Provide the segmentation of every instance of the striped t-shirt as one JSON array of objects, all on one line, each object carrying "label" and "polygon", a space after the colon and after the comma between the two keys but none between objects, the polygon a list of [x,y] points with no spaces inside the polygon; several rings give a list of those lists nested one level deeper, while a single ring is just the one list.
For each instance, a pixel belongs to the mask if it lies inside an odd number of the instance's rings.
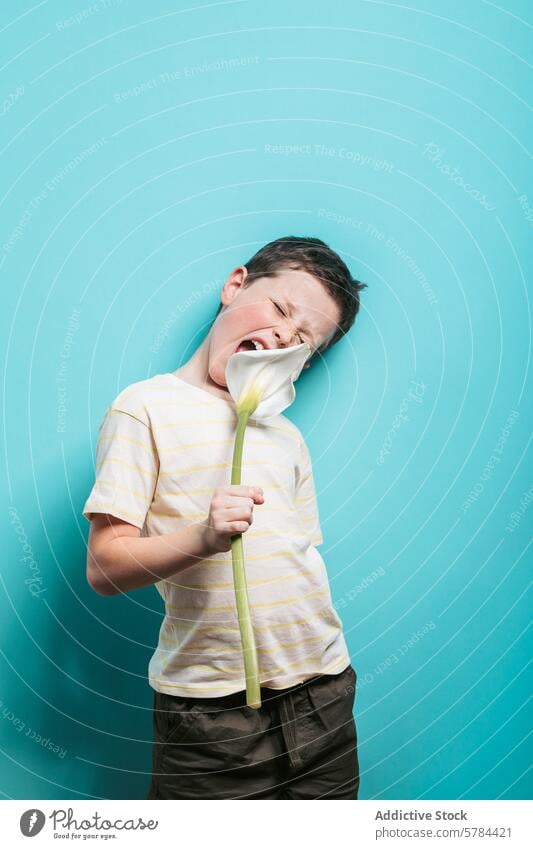
[{"label": "striped t-shirt", "polygon": [[[320,674],[338,674],[350,663],[340,618],[333,607],[325,564],[316,547],[322,542],[310,456],[300,430],[281,413],[264,421],[249,421],[244,438],[241,483],[264,488],[264,503],[253,505],[253,523],[243,535],[244,562],[262,686],[281,690]],[[82,513],[89,521],[93,512],[111,514],[140,528],[142,537],[167,534],[207,518],[215,487],[230,483],[235,430],[237,418],[233,403],[187,382],[170,372],[131,384],[119,394],[105,412],[99,431],[96,456],[96,480]],[[148,665],[149,684],[157,691],[179,696],[217,697],[246,689],[230,550],[203,559],[168,578],[154,583],[166,604],[158,645]]]}]

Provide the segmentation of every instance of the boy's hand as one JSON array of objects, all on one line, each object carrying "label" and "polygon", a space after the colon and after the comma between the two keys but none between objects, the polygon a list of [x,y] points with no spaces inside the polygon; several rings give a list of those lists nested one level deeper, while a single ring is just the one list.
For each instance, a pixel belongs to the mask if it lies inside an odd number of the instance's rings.
[{"label": "boy's hand", "polygon": [[203,531],[204,541],[208,554],[228,551],[231,547],[231,537],[237,534],[246,532],[253,521],[253,511],[254,503],[264,503],[263,490],[259,487],[232,484],[216,487],[211,502],[208,517],[201,524]]}]

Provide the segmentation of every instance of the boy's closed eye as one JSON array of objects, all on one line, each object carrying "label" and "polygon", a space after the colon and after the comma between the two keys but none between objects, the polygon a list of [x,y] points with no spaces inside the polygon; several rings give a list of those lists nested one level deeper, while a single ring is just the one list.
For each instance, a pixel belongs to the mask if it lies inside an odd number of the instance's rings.
[{"label": "boy's closed eye", "polygon": [[[310,338],[308,334],[306,339],[299,330],[298,334],[299,343],[307,342],[311,349],[313,355],[316,353],[316,349],[311,338]],[[283,309],[279,303],[271,299],[272,302],[279,312],[285,317],[287,316],[287,312]],[[304,365],[304,368],[309,368],[310,363]]]}]

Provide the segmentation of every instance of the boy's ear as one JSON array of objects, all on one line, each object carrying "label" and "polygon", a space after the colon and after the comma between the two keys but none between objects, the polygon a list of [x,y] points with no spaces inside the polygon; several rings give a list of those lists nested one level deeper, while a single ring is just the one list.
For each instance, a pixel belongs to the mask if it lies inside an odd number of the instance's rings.
[{"label": "boy's ear", "polygon": [[226,307],[238,293],[239,289],[243,288],[248,275],[248,271],[246,266],[239,266],[233,270],[225,282],[222,288],[220,300],[223,307]]}]

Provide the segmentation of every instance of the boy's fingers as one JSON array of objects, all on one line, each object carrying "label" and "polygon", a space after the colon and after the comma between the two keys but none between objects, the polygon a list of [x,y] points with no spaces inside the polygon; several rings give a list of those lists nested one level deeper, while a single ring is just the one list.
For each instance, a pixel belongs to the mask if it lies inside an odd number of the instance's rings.
[{"label": "boy's fingers", "polygon": [[231,494],[237,496],[244,496],[253,498],[259,496],[263,496],[263,491],[261,487],[238,485],[234,484],[228,486],[227,491]]},{"label": "boy's fingers", "polygon": [[248,511],[253,512],[253,505],[250,500],[246,500],[239,503],[234,501],[226,505],[224,509],[226,513],[236,514],[243,514]]},{"label": "boy's fingers", "polygon": [[245,521],[250,524],[253,520],[253,516],[252,512],[248,517],[247,511],[243,511],[242,509],[227,508],[227,510],[224,516],[224,522]]}]

